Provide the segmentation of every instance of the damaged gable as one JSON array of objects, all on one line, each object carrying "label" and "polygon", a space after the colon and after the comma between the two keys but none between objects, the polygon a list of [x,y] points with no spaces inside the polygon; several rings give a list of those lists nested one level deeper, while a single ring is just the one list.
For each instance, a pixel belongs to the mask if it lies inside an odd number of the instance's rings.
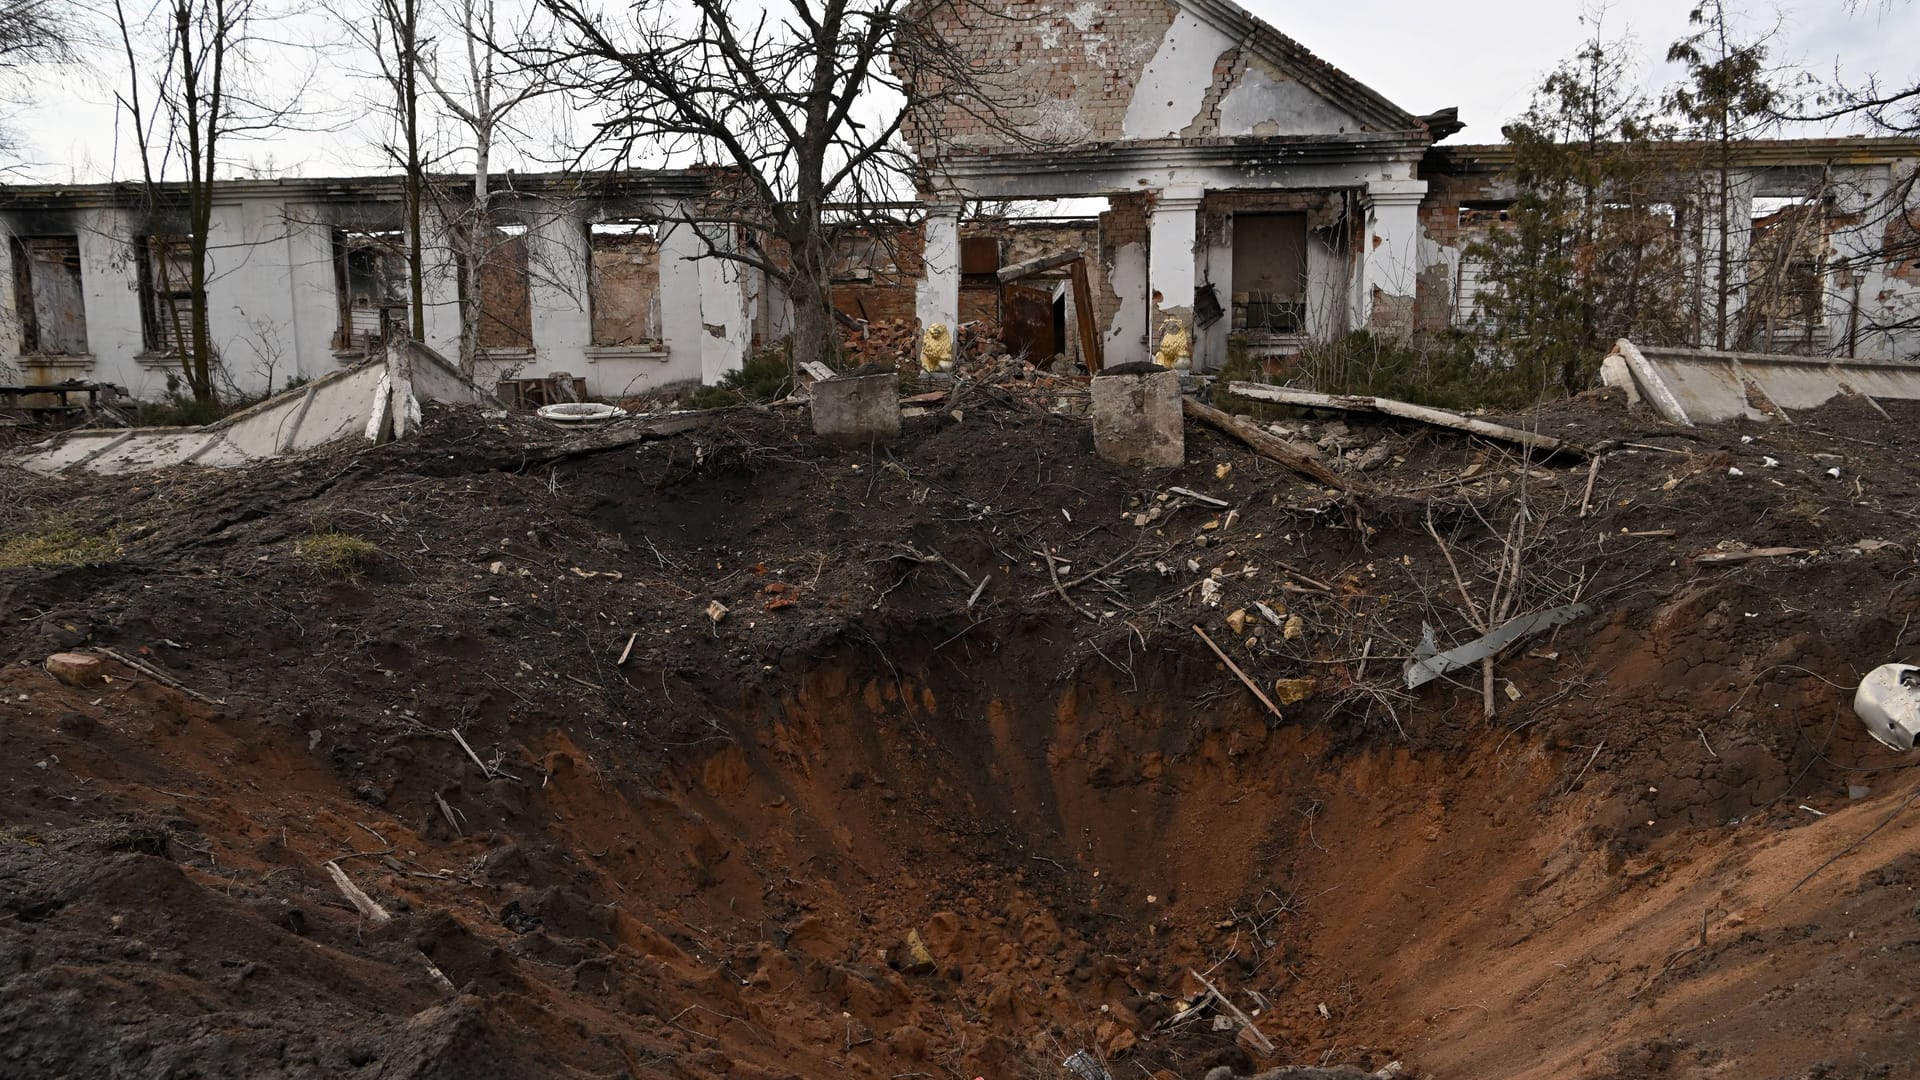
[{"label": "damaged gable", "polygon": [[1422,130],[1422,122],[1228,0],[1017,0],[995,15],[982,15],[975,6],[946,2],[928,9],[935,30],[975,63],[1004,123],[1018,138],[961,104],[941,104],[916,132],[918,149],[927,156],[1011,149],[1019,139],[1054,147],[1183,138],[1318,136]]}]

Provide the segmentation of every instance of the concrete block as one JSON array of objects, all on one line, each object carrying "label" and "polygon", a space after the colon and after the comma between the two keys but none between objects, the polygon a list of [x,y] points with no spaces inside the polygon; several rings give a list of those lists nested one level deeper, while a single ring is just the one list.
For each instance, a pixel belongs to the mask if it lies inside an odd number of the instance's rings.
[{"label": "concrete block", "polygon": [[833,442],[852,445],[899,437],[901,425],[897,372],[836,378],[815,383],[812,388],[812,418],[816,435]]},{"label": "concrete block", "polygon": [[1177,372],[1165,370],[1149,374],[1103,374],[1092,379],[1091,412],[1096,452],[1107,462],[1130,467],[1159,468],[1179,467],[1184,461],[1184,419],[1182,414],[1180,381]]}]

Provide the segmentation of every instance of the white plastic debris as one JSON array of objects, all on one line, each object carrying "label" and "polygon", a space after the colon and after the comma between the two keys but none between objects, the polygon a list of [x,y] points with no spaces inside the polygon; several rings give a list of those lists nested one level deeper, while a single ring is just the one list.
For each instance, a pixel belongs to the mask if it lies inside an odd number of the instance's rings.
[{"label": "white plastic debris", "polygon": [[1779,460],[1770,456],[1763,456],[1763,467],[1768,468],[1777,468],[1780,464]]},{"label": "white plastic debris", "polygon": [[1836,479],[1840,478],[1841,474],[1841,470],[1837,467],[1826,469],[1826,475]]},{"label": "white plastic debris", "polygon": [[1875,739],[1892,749],[1903,752],[1912,750],[1920,730],[1920,667],[1900,664],[1887,664],[1876,668],[1861,683],[1856,691],[1853,706],[1855,712]]},{"label": "white plastic debris", "polygon": [[1728,470],[1728,476],[1733,477],[1740,477],[1744,475],[1743,471],[1736,467],[1730,467]]}]

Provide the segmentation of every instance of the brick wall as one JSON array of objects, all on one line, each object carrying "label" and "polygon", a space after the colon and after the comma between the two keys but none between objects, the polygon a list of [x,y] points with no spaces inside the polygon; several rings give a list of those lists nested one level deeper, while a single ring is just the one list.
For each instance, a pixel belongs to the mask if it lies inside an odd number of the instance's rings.
[{"label": "brick wall", "polygon": [[1165,0],[1011,0],[987,12],[985,5],[945,2],[928,13],[936,34],[971,61],[985,68],[979,76],[986,99],[996,104],[992,119],[956,105],[936,105],[909,132],[921,154],[938,157],[944,148],[984,149],[1013,147],[1017,142],[997,127],[1007,124],[1027,138],[1055,144],[1112,142],[1121,139],[1122,122],[1140,75],[1174,17],[1174,7]]}]

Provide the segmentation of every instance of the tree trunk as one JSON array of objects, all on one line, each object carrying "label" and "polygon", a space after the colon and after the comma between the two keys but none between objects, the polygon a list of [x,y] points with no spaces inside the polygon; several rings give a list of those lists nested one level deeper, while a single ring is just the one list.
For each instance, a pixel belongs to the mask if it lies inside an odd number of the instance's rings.
[{"label": "tree trunk", "polygon": [[419,145],[417,62],[417,0],[404,0],[404,43],[400,64],[404,112],[407,161],[406,197],[409,229],[408,246],[409,284],[411,307],[411,337],[418,342],[425,339],[424,313],[423,248],[421,225],[424,178]]},{"label": "tree trunk", "polygon": [[494,243],[490,225],[488,174],[489,148],[488,133],[476,129],[476,150],[473,200],[466,246],[467,254],[464,270],[466,281],[461,330],[460,363],[463,373],[470,377],[476,373],[480,350],[479,335],[482,312],[482,292],[483,271]]},{"label": "tree trunk", "polygon": [[793,358],[796,363],[811,361],[833,364],[841,357],[840,340],[832,312],[830,256],[824,240],[812,229],[790,238],[792,271],[788,285],[789,296],[794,309]]}]

